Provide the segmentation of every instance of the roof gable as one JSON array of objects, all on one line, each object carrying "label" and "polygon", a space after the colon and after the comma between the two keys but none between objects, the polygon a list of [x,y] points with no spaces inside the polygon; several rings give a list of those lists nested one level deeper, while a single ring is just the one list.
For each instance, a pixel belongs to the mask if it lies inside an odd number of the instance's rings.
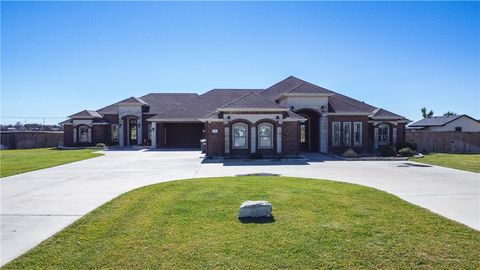
[{"label": "roof gable", "polygon": [[145,105],[149,105],[145,101],[140,98],[135,97],[132,97],[125,99],[117,103],[118,104],[132,104]]},{"label": "roof gable", "polygon": [[257,110],[266,109],[274,109],[285,110],[286,108],[272,101],[253,92],[251,92],[239,98],[228,103],[220,108],[218,110],[227,109],[259,109]]},{"label": "roof gable", "polygon": [[102,118],[102,116],[97,112],[93,110],[84,110],[82,111],[69,116],[69,118],[76,119],[89,119],[98,118]]}]

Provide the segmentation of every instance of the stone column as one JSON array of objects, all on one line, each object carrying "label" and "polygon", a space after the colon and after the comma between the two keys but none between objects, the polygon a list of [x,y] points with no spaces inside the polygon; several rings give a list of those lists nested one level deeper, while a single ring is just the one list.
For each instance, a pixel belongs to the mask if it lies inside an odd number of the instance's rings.
[{"label": "stone column", "polygon": [[251,133],[250,131],[251,137],[251,144],[250,151],[251,153],[255,153],[256,151],[256,127],[251,127]]},{"label": "stone column", "polygon": [[322,114],[319,121],[320,121],[320,130],[319,134],[320,138],[319,137],[320,143],[320,152],[324,153],[328,153],[328,117],[327,113],[322,113]]},{"label": "stone column", "polygon": [[91,143],[92,141],[92,128],[90,127],[88,127],[88,142]]},{"label": "stone column", "polygon": [[73,143],[77,143],[77,128],[73,128]]},{"label": "stone column", "polygon": [[397,138],[397,128],[395,125],[393,128],[392,141],[393,139],[393,146],[395,146],[396,148]]},{"label": "stone column", "polygon": [[225,148],[224,150],[225,154],[229,154],[230,142],[229,137],[230,139],[230,130],[228,126],[227,125],[224,129],[224,135],[225,133],[224,140]]},{"label": "stone column", "polygon": [[142,145],[143,143],[143,139],[142,135],[143,125],[141,115],[139,118],[138,116],[137,123],[137,143],[138,145]]},{"label": "stone column", "polygon": [[153,149],[155,149],[157,146],[157,140],[156,136],[157,132],[156,127],[157,129],[156,122],[151,122],[151,130],[148,132],[151,132],[151,144],[150,148]]},{"label": "stone column", "polygon": [[378,149],[378,127],[374,127],[374,148],[375,150]]},{"label": "stone column", "polygon": [[277,153],[280,154],[282,153],[282,126],[277,126],[277,134],[276,138],[277,146]]},{"label": "stone column", "polygon": [[122,148],[125,144],[124,137],[124,127],[125,123],[123,121],[121,117],[119,117],[119,130],[118,128],[119,133],[118,136],[119,140],[119,144]]}]

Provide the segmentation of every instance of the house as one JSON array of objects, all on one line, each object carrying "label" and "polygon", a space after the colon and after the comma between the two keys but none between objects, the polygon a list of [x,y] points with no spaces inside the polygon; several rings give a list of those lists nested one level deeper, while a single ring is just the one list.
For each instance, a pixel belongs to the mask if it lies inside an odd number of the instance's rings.
[{"label": "house", "polygon": [[436,116],[422,119],[409,125],[407,129],[414,131],[418,130],[422,131],[441,132],[446,131],[469,132],[480,132],[480,122],[477,120],[467,115],[463,114],[460,115]]},{"label": "house", "polygon": [[140,97],[131,97],[95,111],[87,110],[72,115],[64,123],[64,142],[66,146],[94,145],[98,143],[123,146],[144,145],[152,148],[173,147],[199,147],[199,140],[205,137],[207,144],[207,157],[240,157],[253,155],[272,156],[295,156],[304,151],[316,152],[342,153],[349,148],[365,153],[373,152],[383,147],[402,145],[405,141],[405,126],[408,120],[404,117],[381,108],[376,107],[291,76],[265,89],[213,89],[201,95],[193,93],[184,94],[176,93],[153,93]]}]

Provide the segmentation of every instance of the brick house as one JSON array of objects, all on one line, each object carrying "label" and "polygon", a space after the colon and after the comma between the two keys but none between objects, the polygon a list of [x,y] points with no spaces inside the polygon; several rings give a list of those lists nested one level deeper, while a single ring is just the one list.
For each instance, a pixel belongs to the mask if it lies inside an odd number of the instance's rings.
[{"label": "brick house", "polygon": [[201,95],[193,93],[151,93],[139,98],[133,97],[121,101],[95,111],[87,110],[71,115],[67,121],[61,122],[64,126],[64,145],[70,146],[94,145],[98,143],[123,146],[144,145],[153,148],[176,147],[199,147],[200,139],[205,138],[207,142],[207,156],[211,157],[282,156],[295,156],[302,152],[317,152],[342,153],[349,148],[361,153],[371,153],[382,147],[402,145],[405,141],[405,126],[408,120],[404,117],[307,82],[291,76],[265,89],[213,89]]}]

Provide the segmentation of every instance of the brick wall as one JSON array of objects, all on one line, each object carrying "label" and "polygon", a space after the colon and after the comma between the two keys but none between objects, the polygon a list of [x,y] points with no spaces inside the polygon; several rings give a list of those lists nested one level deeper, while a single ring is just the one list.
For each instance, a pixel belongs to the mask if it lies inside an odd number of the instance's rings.
[{"label": "brick wall", "polygon": [[73,146],[73,125],[64,125],[63,140],[65,146]]},{"label": "brick wall", "polygon": [[295,156],[299,154],[300,145],[299,144],[299,135],[300,137],[299,130],[299,122],[283,122],[282,129],[282,155],[285,156]]},{"label": "brick wall", "polygon": [[[219,157],[224,156],[224,136],[225,138],[224,130],[224,126],[223,122],[208,122],[210,123],[206,123],[206,129],[207,151],[207,156],[212,157]],[[218,133],[213,133],[214,128],[217,132]]]},{"label": "brick wall", "polygon": [[[349,148],[351,148],[358,153],[367,152],[371,152],[371,139],[373,136],[372,126],[368,124],[368,116],[364,115],[328,115],[328,151],[331,153],[342,154]],[[353,128],[354,122],[362,122],[362,146],[354,146],[353,140],[354,136]],[[333,127],[333,122],[340,122],[340,146],[333,146],[333,135],[332,131]],[[350,146],[345,145],[344,140],[343,126],[343,122],[350,122],[351,127]]]}]

